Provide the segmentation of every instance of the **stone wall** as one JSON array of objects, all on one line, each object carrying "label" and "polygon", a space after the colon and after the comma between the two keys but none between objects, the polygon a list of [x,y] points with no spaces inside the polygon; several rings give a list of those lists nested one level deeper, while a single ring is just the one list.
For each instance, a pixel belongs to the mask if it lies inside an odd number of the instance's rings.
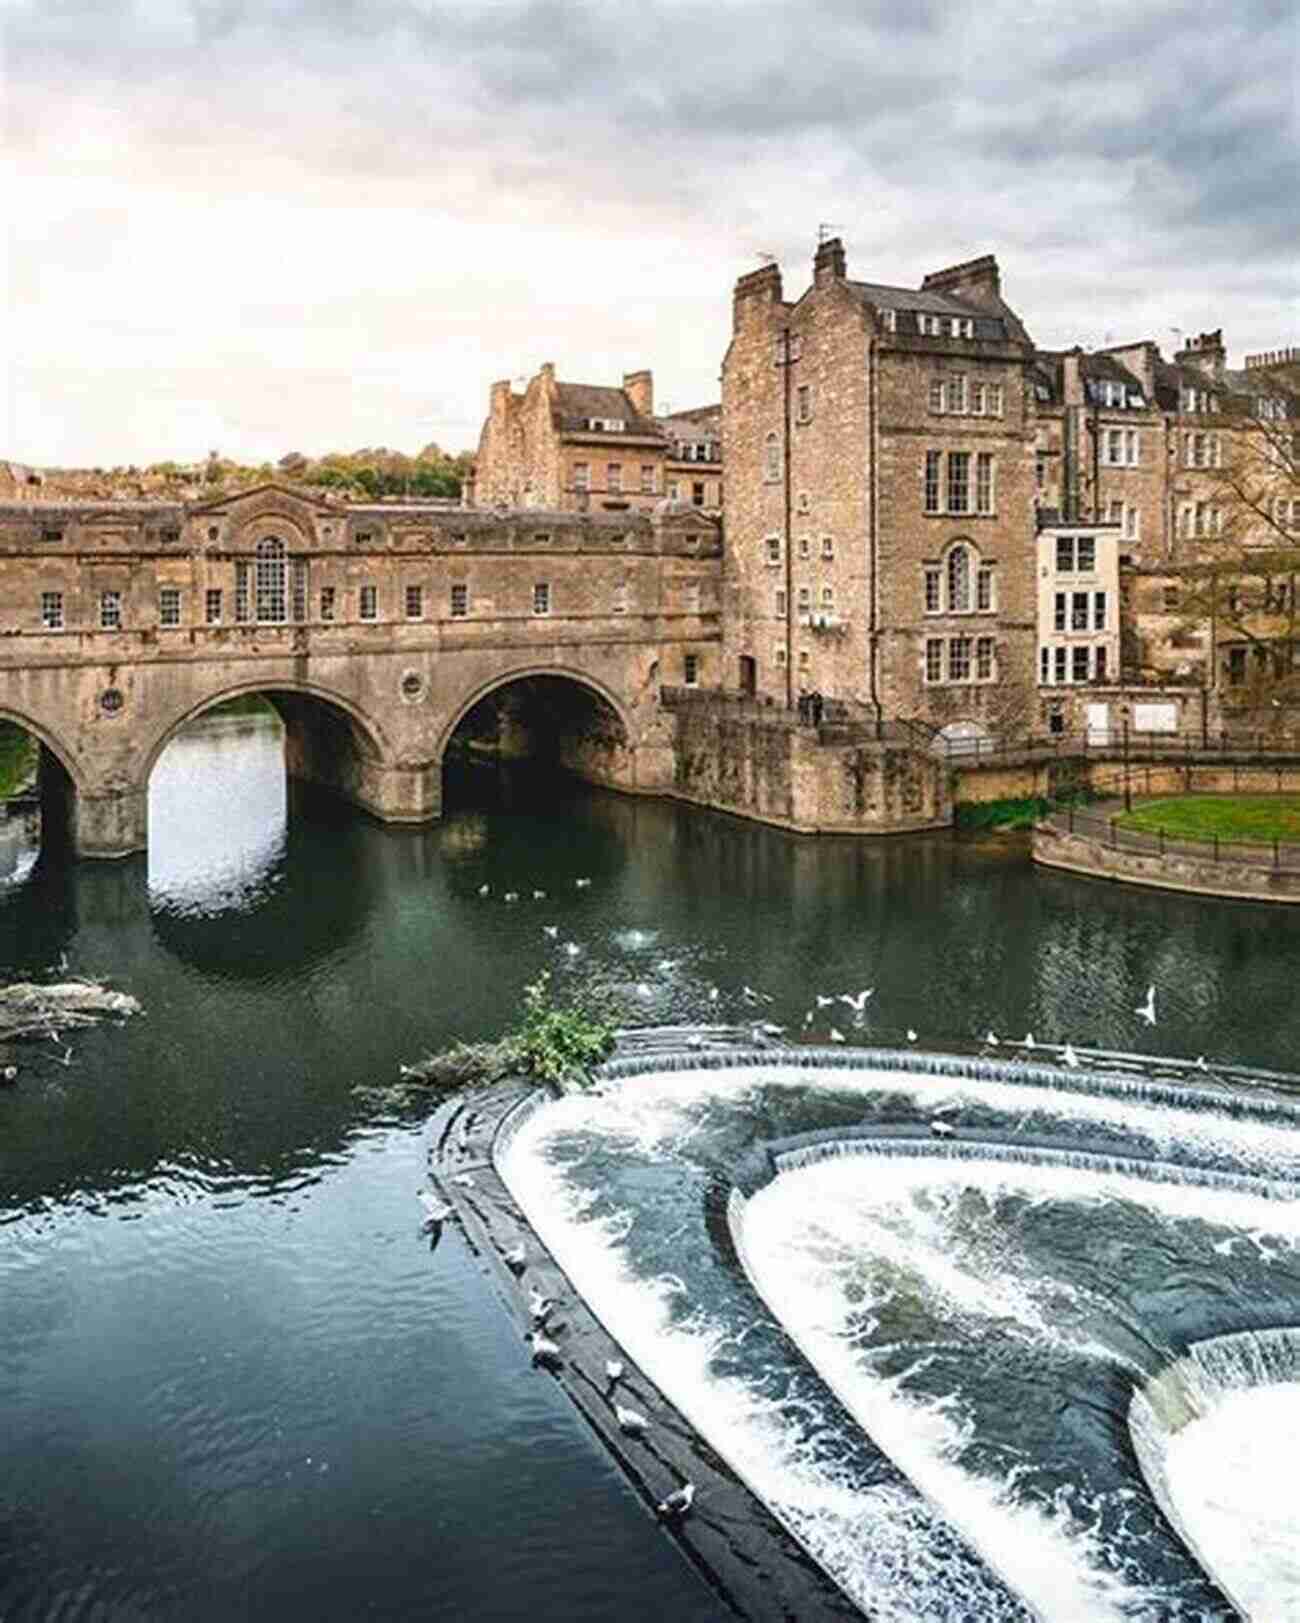
[{"label": "stone wall", "polygon": [[821,743],[816,732],[776,712],[770,718],[758,712],[703,705],[682,707],[677,713],[672,795],[694,803],[805,833],[883,834],[949,826],[953,817],[947,767],[921,751],[886,743]]},{"label": "stone wall", "polygon": [[1300,869],[1276,868],[1239,862],[1205,860],[1191,855],[1139,852],[1106,844],[1105,840],[1061,830],[1045,822],[1034,829],[1032,843],[1033,859],[1041,864],[1093,877],[1202,895],[1279,902],[1300,902]]}]

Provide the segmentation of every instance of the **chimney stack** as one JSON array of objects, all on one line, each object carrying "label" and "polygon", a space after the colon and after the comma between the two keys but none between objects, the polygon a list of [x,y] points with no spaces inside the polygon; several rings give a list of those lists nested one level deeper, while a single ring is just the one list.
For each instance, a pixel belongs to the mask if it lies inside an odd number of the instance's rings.
[{"label": "chimney stack", "polygon": [[1215,382],[1223,382],[1226,363],[1226,353],[1223,342],[1222,328],[1212,332],[1202,333],[1190,339],[1185,347],[1174,356],[1175,362],[1196,369]]},{"label": "chimney stack", "polygon": [[738,331],[745,321],[752,318],[766,319],[767,309],[783,302],[780,266],[774,261],[757,270],[743,275],[736,280],[733,293],[733,331]]},{"label": "chimney stack", "polygon": [[654,416],[654,404],[652,370],[644,369],[623,376],[622,388],[625,394],[629,397],[636,412],[639,416],[647,418]]},{"label": "chimney stack", "polygon": [[819,243],[814,258],[814,285],[823,286],[834,280],[843,281],[846,276],[846,256],[842,241],[839,237],[833,237]]}]

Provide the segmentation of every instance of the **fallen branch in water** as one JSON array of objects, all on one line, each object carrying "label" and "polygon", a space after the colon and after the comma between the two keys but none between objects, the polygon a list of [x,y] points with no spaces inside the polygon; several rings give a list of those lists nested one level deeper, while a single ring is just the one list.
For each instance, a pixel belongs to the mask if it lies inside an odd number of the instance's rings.
[{"label": "fallen branch in water", "polygon": [[0,1041],[22,1038],[58,1038],[59,1032],[93,1025],[106,1018],[119,1018],[139,1012],[140,1003],[128,994],[111,990],[95,981],[77,980],[43,985],[23,982],[0,988]]},{"label": "fallen branch in water", "polygon": [[458,1043],[440,1054],[431,1054],[415,1064],[403,1064],[399,1068],[403,1080],[440,1088],[457,1089],[497,1081],[514,1072],[518,1062],[514,1046],[509,1040],[493,1043]]}]

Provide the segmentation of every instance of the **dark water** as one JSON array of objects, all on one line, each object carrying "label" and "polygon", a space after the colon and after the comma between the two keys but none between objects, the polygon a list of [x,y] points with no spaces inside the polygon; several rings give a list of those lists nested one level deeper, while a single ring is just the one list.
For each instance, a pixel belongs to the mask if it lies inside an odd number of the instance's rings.
[{"label": "dark water", "polygon": [[[119,864],[43,865],[0,889],[0,977],[95,973],[139,997],[145,1013],[122,1027],[72,1034],[70,1064],[53,1044],[26,1051],[20,1088],[0,1096],[0,1359],[6,1466],[0,1480],[0,1618],[216,1617],[715,1618],[719,1608],[584,1431],[551,1381],[535,1374],[455,1234],[430,1255],[414,1195],[424,1176],[428,1097],[392,1091],[399,1064],[453,1039],[492,1035],[513,1017],[522,987],[546,966],[564,982],[598,983],[645,1020],[740,1017],[744,983],[773,997],[765,1016],[797,1027],[815,994],[876,985],[863,1035],[895,1036],[910,1024],[932,1043],[995,1029],[1291,1068],[1300,1045],[1300,923],[1290,913],[1127,891],[1033,871],[1019,843],[928,838],[867,844],[801,841],[684,809],[576,790],[488,792],[429,832],[392,832],[326,803],[286,804],[276,734],[253,718],[207,723],[168,752],[154,779],[151,856]],[[1162,986],[1161,1026],[1149,1034],[1132,1013],[1151,980]]]}]

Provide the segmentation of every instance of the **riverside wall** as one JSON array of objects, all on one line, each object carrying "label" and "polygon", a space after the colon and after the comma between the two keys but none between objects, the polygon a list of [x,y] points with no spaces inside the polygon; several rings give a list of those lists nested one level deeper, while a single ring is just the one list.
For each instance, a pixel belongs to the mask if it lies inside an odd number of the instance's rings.
[{"label": "riverside wall", "polygon": [[1098,833],[1071,832],[1068,828],[1046,820],[1034,826],[1031,853],[1035,862],[1086,876],[1201,895],[1236,899],[1300,903],[1300,870],[1238,860],[1217,860],[1180,851],[1142,851],[1110,843]]}]

